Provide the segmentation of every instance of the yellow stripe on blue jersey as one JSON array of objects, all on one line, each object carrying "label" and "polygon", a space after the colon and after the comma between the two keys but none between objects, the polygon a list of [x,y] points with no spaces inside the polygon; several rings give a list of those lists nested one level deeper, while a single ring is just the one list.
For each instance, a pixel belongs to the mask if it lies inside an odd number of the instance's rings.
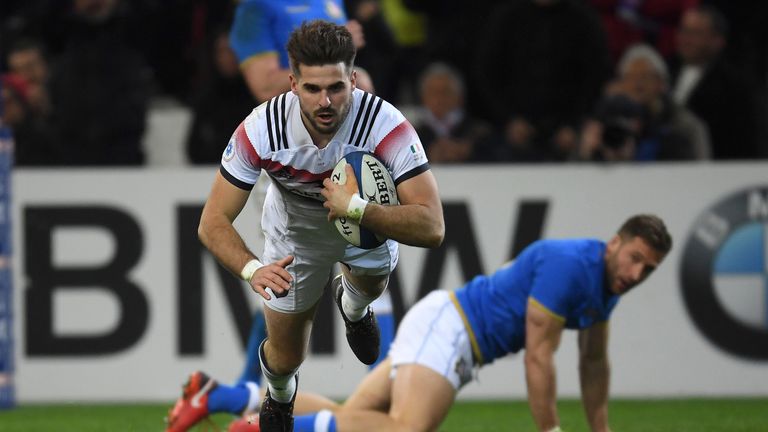
[{"label": "yellow stripe on blue jersey", "polygon": [[533,297],[529,297],[529,304],[531,304],[560,322],[565,323],[565,317],[562,316],[552,311],[548,308],[540,303],[535,299]]},{"label": "yellow stripe on blue jersey", "polygon": [[473,330],[465,314],[463,309],[456,296],[455,292],[450,292],[449,294],[450,298],[457,310],[463,322],[464,326],[468,333],[470,341],[472,347],[473,355],[478,366],[482,366],[483,362],[483,356]]}]

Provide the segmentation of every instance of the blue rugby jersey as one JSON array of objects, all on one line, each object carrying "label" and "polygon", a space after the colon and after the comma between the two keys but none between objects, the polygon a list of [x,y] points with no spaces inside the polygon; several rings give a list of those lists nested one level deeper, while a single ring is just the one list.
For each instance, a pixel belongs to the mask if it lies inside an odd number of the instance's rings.
[{"label": "blue rugby jersey", "polygon": [[564,322],[567,329],[583,329],[601,321],[607,321],[620,296],[610,294],[604,287],[604,260],[605,242],[593,239],[567,239],[563,240],[540,240],[527,247],[512,264],[501,268],[491,275],[479,275],[451,295],[468,328],[475,358],[479,364],[486,364],[509,353],[514,353],[525,347],[525,315],[529,297],[546,311]]},{"label": "blue rugby jersey", "polygon": [[289,64],[286,45],[292,31],[305,21],[321,19],[343,25],[348,21],[341,0],[242,0],[237,7],[230,33],[230,44],[237,56],[241,64],[255,56],[271,52],[278,53],[281,68],[287,69]]}]

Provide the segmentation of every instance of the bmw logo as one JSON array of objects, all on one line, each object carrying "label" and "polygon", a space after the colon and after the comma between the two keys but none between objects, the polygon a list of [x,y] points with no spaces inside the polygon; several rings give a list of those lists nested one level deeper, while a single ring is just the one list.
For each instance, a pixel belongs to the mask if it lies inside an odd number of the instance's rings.
[{"label": "bmw logo", "polygon": [[713,343],[731,354],[746,358],[768,360],[768,187],[756,187],[737,192],[716,203],[700,215],[689,234],[683,252],[680,275],[685,305],[697,328]]}]

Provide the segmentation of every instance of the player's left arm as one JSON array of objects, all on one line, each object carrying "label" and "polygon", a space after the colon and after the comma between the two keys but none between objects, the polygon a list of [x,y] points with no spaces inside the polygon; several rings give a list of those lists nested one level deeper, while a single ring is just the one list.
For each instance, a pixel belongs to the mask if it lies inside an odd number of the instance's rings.
[{"label": "player's left arm", "polygon": [[582,397],[582,401],[592,432],[606,432],[610,430],[608,424],[608,402],[610,367],[607,347],[608,343],[609,327],[607,321],[603,321],[585,329],[579,331],[578,341],[579,351],[579,369]]},{"label": "player's left arm", "polygon": [[[421,247],[437,247],[442,243],[445,233],[442,205],[438,190],[437,183],[431,170],[427,170],[400,183],[396,188],[400,205],[386,206],[370,202],[366,204],[360,224],[366,228],[401,243]],[[329,177],[324,180],[322,194],[326,199],[324,206],[329,209],[328,221],[331,221],[340,216],[345,216],[352,196],[359,190],[351,165],[346,165],[346,183],[342,185],[334,184]]]}]

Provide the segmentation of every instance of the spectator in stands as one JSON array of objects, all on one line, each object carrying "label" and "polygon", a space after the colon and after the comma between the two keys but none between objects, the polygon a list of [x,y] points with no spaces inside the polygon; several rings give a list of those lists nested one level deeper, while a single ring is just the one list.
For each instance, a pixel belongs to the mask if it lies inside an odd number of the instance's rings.
[{"label": "spectator in stands", "polygon": [[731,0],[703,0],[703,3],[714,7],[724,15],[728,23],[727,43],[721,55],[727,58],[730,64],[748,69],[747,73],[751,74],[762,86],[768,85],[768,24],[768,2],[762,1],[739,2]]},{"label": "spectator in stands", "polygon": [[414,125],[430,161],[434,163],[445,163],[474,161],[481,158],[481,148],[491,137],[491,126],[482,121],[472,118],[464,109],[465,88],[463,79],[456,70],[443,63],[434,63],[425,70],[420,80],[421,107],[418,119]]},{"label": "spectator in stands", "polygon": [[2,98],[5,111],[3,122],[12,129],[15,140],[15,166],[39,166],[54,165],[60,163],[61,153],[49,124],[37,113],[33,110],[30,104],[30,86],[22,76],[15,74],[5,74],[0,77],[2,84]]},{"label": "spectator in stands", "polygon": [[38,115],[45,117],[50,114],[50,98],[48,88],[49,75],[50,75],[48,62],[43,47],[39,42],[29,39],[19,39],[10,49],[7,56],[7,61],[9,72],[17,74],[25,79],[28,87],[28,94],[29,108]]},{"label": "spectator in stands", "polygon": [[710,146],[706,127],[698,118],[686,109],[677,105],[669,96],[668,88],[669,74],[663,59],[651,46],[641,44],[630,47],[619,62],[617,80],[609,86],[608,93],[600,106],[595,120],[586,122],[582,132],[582,139],[579,153],[581,159],[632,160],[640,161],[699,160],[708,159],[710,155]]},{"label": "spectator in stands", "polygon": [[405,5],[408,0],[381,0],[381,6],[382,14],[392,32],[396,46],[395,54],[389,61],[391,89],[382,89],[389,94],[393,94],[394,98],[390,102],[399,107],[408,109],[418,104],[418,77],[429,62],[423,47],[426,39],[426,18],[424,14],[415,12]]},{"label": "spectator in stands", "polygon": [[394,64],[392,60],[396,55],[397,45],[392,31],[382,12],[380,0],[345,0],[344,4],[350,19],[360,23],[362,33],[365,37],[365,45],[358,50],[355,61],[356,65],[366,70],[375,72],[371,77],[373,86],[377,89],[376,94],[386,100],[395,101],[395,93],[393,79],[393,70]]},{"label": "spectator in stands", "polygon": [[699,4],[701,0],[588,0],[588,2],[599,14],[607,35],[611,56],[614,61],[618,61],[623,53],[632,45],[639,43],[646,43],[652,46],[666,59],[670,58],[674,53],[675,41],[675,35],[682,15],[684,11]]},{"label": "spectator in stands", "polygon": [[345,0],[344,4],[349,14],[349,18],[360,23],[365,39],[365,46],[359,49],[355,58],[355,65],[363,68],[367,71],[373,72],[370,76],[372,80],[372,84],[376,89],[376,95],[388,101],[395,101],[396,96],[396,90],[393,70],[396,65],[393,59],[397,56],[398,48],[394,34],[382,11],[380,0]]},{"label": "spectator in stands", "polygon": [[145,128],[148,102],[151,91],[151,74],[144,62],[142,55],[124,39],[124,24],[120,0],[75,0],[65,51],[57,60],[51,76],[51,101],[58,136],[64,147],[64,163],[71,165],[141,165],[144,161],[142,139]]},{"label": "spectator in stands", "polygon": [[[443,62],[454,68],[465,80],[466,89],[465,96],[465,105],[468,111],[483,114],[475,70],[475,64],[477,48],[482,41],[483,29],[493,16],[494,8],[498,5],[509,2],[505,0],[396,0],[388,3],[400,2],[411,11],[424,14],[424,38],[421,58],[405,58],[411,65],[415,61],[422,63],[417,71],[423,71],[431,62]],[[412,78],[414,82],[418,81],[419,73]]]},{"label": "spectator in stands", "polygon": [[677,41],[677,57],[673,65],[673,90],[674,100],[687,107],[702,119],[708,127],[712,142],[713,158],[717,160],[750,159],[758,157],[762,152],[764,144],[765,106],[765,90],[744,70],[736,69],[721,55],[727,43],[728,23],[719,11],[709,6],[700,6],[687,11],[683,16]]},{"label": "spectator in stands", "polygon": [[615,95],[606,97],[598,103],[595,113],[582,124],[578,150],[574,154],[574,160],[591,161],[602,161],[613,162],[634,160],[637,138],[642,128],[642,107],[625,96]]},{"label": "spectator in stands", "polygon": [[544,159],[553,160],[565,159],[576,145],[576,131],[584,115],[593,107],[610,72],[610,64],[604,32],[594,11],[577,0],[526,0],[501,6],[492,13],[494,20],[487,25],[488,35],[475,47],[480,54],[477,66],[480,76],[486,112],[498,128],[508,131],[508,145],[525,153],[538,154]]},{"label": "spectator in stands", "polygon": [[229,44],[227,31],[220,31],[209,44],[207,63],[211,70],[204,81],[200,84],[198,93],[193,101],[193,117],[192,124],[187,136],[186,149],[189,161],[194,164],[219,164],[223,150],[232,133],[240,122],[256,105],[240,72],[237,60]]}]

